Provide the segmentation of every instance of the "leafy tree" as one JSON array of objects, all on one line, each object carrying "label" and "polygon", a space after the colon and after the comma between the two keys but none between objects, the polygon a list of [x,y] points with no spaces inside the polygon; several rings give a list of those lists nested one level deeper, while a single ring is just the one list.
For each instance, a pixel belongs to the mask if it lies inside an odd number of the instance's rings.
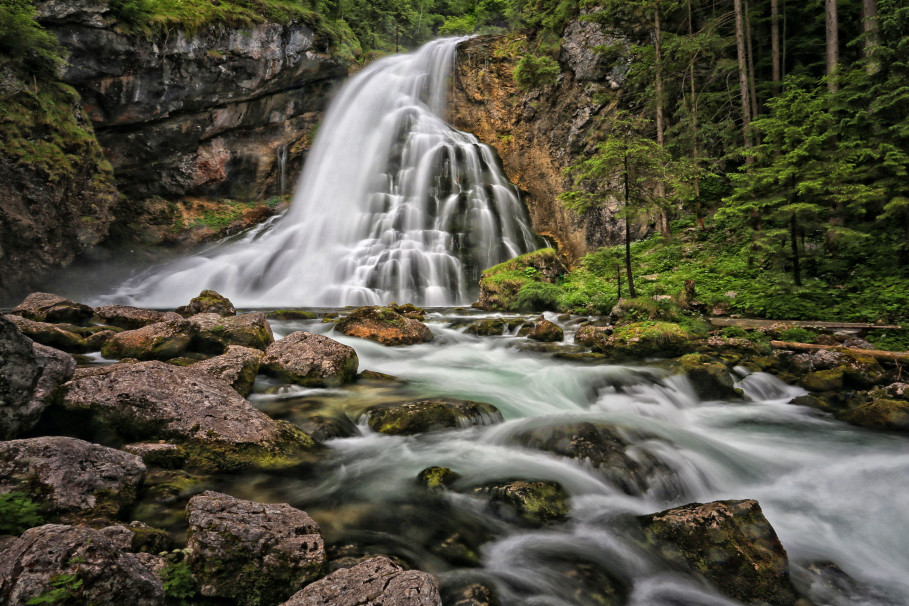
[{"label": "leafy tree", "polygon": [[53,35],[42,28],[36,21],[36,10],[31,0],[3,0],[0,4],[0,55],[0,62],[6,56],[17,68],[41,78],[54,78],[64,61],[63,52]]}]

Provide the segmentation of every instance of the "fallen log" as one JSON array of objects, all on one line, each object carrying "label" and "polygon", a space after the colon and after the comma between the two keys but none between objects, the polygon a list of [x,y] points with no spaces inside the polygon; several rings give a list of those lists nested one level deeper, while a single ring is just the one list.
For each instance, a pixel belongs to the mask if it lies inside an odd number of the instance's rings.
[{"label": "fallen log", "polygon": [[774,341],[769,342],[773,348],[800,351],[812,351],[823,350],[840,351],[847,354],[852,353],[872,357],[878,360],[886,360],[898,362],[905,362],[909,363],[909,352],[896,352],[877,350],[873,350],[845,347],[834,347],[822,345],[800,343],[796,342]]}]

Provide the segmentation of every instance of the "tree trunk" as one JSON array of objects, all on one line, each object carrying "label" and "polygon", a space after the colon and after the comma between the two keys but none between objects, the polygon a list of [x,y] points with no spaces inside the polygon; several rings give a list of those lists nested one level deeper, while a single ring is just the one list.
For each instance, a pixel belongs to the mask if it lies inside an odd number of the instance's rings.
[{"label": "tree trunk", "polygon": [[[661,17],[659,6],[657,6],[654,11],[655,74],[655,86],[656,136],[658,145],[664,146],[664,131],[665,127],[663,82],[662,71],[662,40]],[[667,238],[671,235],[667,210],[661,207],[658,222],[661,235]],[[662,206],[665,202],[666,194],[664,182],[658,182],[656,192]]]},{"label": "tree trunk", "polygon": [[779,0],[771,0],[771,43],[772,65],[773,95],[776,96],[780,93],[780,83],[782,79],[781,66],[780,36],[779,23]]},{"label": "tree trunk", "polygon": [[755,80],[754,55],[752,41],[752,31],[750,19],[750,6],[748,0],[745,0],[744,6],[745,28],[747,52],[749,89],[749,94],[751,103],[752,119],[756,118],[760,111],[759,103],[757,97]]},{"label": "tree trunk", "polygon": [[625,204],[625,261],[628,283],[629,297],[636,298],[631,262],[630,239],[630,225],[631,219],[629,213],[630,183],[629,174],[628,157],[626,152],[624,159],[624,182]]},{"label": "tree trunk", "polygon": [[[696,90],[694,60],[689,64],[690,76],[690,107],[692,147],[692,159],[697,166],[699,156],[697,98]],[[694,180],[696,220],[698,228],[701,230],[705,229],[702,207],[700,199],[700,180],[697,175]],[[694,32],[691,0],[687,0],[688,16],[688,29],[689,36],[693,36],[693,30]]]},{"label": "tree trunk", "polygon": [[616,267],[617,290],[617,295],[618,299],[622,299],[622,292],[621,273],[621,269],[618,267]]},{"label": "tree trunk", "polygon": [[879,62],[876,57],[876,50],[879,43],[878,32],[877,0],[863,0],[862,7],[862,16],[864,39],[863,55],[866,61],[866,71],[871,76],[879,70]]},{"label": "tree trunk", "polygon": [[800,264],[797,235],[798,229],[797,219],[795,213],[791,214],[790,227],[791,245],[793,256],[793,275],[795,286],[802,286]]},{"label": "tree trunk", "polygon": [[828,90],[832,93],[838,91],[837,74],[837,66],[839,58],[838,25],[837,0],[825,0],[826,45],[826,61],[828,81]]},{"label": "tree trunk", "polygon": [[[734,0],[736,39],[740,89],[743,125],[743,131],[744,147],[747,149],[751,147],[751,143],[749,130],[750,124],[750,114],[751,110],[750,106],[748,77],[747,68],[747,58],[745,46],[744,25],[744,20],[742,4],[742,0]],[[753,158],[749,156],[745,161],[749,163],[753,162]]]}]

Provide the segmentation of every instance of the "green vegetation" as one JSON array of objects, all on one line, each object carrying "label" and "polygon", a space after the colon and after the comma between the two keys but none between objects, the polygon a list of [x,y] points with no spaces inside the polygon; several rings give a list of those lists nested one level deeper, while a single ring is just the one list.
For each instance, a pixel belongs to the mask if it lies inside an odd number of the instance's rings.
[{"label": "green vegetation", "polygon": [[40,512],[40,506],[24,493],[17,492],[0,494],[0,535],[18,535],[29,528],[37,526],[44,522]]},{"label": "green vegetation", "polygon": [[165,597],[180,604],[185,604],[197,595],[197,585],[188,565],[184,559],[184,550],[175,550],[167,556],[168,564],[160,571],[159,575],[163,581]]},{"label": "green vegetation", "polygon": [[52,576],[49,582],[51,587],[37,596],[30,599],[26,604],[29,606],[44,604],[63,605],[80,603],[79,597],[80,597],[83,584],[83,580],[79,578],[78,573],[63,573]]},{"label": "green vegetation", "polygon": [[216,207],[203,210],[200,215],[184,223],[182,217],[178,217],[173,226],[174,231],[180,231],[197,227],[208,227],[217,231],[222,230],[243,217],[244,213],[257,208],[276,208],[282,201],[280,197],[275,196],[264,201],[251,201],[223,200]]}]

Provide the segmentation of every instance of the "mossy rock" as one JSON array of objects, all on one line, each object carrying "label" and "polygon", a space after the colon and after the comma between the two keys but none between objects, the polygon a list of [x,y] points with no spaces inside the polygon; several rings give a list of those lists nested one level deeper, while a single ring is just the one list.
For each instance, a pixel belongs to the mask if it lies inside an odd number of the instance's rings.
[{"label": "mossy rock", "polygon": [[411,435],[433,431],[459,428],[471,425],[486,425],[502,422],[503,418],[499,410],[489,403],[449,399],[428,399],[407,402],[384,404],[368,408],[365,413],[370,427],[373,431],[390,435]]},{"label": "mossy rock", "polygon": [[559,277],[567,273],[568,269],[562,261],[555,249],[547,248],[525,254],[485,270],[481,276],[479,299],[473,306],[488,311],[517,311],[519,306],[516,299],[522,288],[529,284],[537,282],[552,284],[558,281]]},{"label": "mossy rock", "polygon": [[236,310],[231,302],[225,297],[213,290],[203,290],[197,297],[193,298],[187,306],[178,307],[175,312],[186,318],[201,313],[214,313],[223,316],[232,316],[236,315]]},{"label": "mossy rock", "polygon": [[[491,336],[502,336],[507,328],[511,328],[510,321],[503,318],[486,318],[477,320],[468,325],[463,333],[482,337]],[[518,326],[523,325],[523,320],[518,319]]]},{"label": "mossy rock", "polygon": [[805,389],[814,392],[824,392],[842,390],[844,386],[844,375],[846,367],[841,366],[836,368],[811,372],[802,379],[801,384]]},{"label": "mossy rock", "polygon": [[560,342],[564,340],[564,334],[562,328],[556,324],[545,319],[541,316],[531,323],[528,323],[522,326],[518,334],[539,342],[549,343]]},{"label": "mossy rock", "polygon": [[429,328],[419,320],[399,313],[391,307],[362,307],[355,310],[340,320],[336,325],[336,329],[346,335],[373,341],[389,346],[412,345],[431,341],[434,337]]},{"label": "mossy rock", "polygon": [[514,480],[488,483],[473,489],[472,494],[489,498],[491,508],[496,516],[506,521],[523,525],[539,526],[562,521],[570,514],[569,497],[558,482]]},{"label": "mossy rock", "polygon": [[250,469],[277,470],[312,464],[318,457],[320,448],[311,436],[287,422],[278,420],[279,430],[278,439],[265,443],[235,443],[218,440],[192,440],[181,443],[181,447],[186,454],[186,468],[205,473],[222,473]]},{"label": "mossy rock", "polygon": [[714,361],[708,356],[701,354],[688,354],[675,360],[672,367],[675,371],[686,375],[699,398],[706,400],[718,400],[741,399],[743,395],[742,390],[734,387],[734,379],[724,363]]},{"label": "mossy rock", "polygon": [[903,400],[876,398],[837,415],[841,419],[852,424],[878,430],[909,432],[909,402]]},{"label": "mossy rock", "polygon": [[280,310],[276,310],[266,313],[266,318],[271,319],[288,321],[299,320],[314,320],[319,318],[317,313],[300,310],[288,309],[282,309]]},{"label": "mossy rock", "polygon": [[672,357],[684,354],[694,350],[697,336],[679,324],[656,321],[647,321],[628,324],[617,327],[607,341],[602,351],[618,358],[642,358],[655,356],[666,357]]},{"label": "mossy rock", "polygon": [[448,468],[433,466],[425,469],[420,472],[417,477],[418,484],[430,490],[440,490],[449,488],[462,477]]}]

